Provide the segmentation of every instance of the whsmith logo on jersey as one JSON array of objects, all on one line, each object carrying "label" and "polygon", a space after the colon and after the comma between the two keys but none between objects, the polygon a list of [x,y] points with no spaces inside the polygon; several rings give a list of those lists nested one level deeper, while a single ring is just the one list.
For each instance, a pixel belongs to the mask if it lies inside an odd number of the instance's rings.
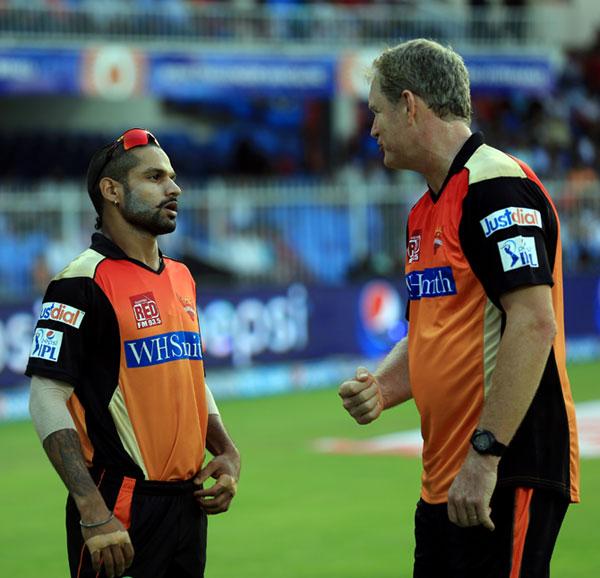
[{"label": "whsmith logo on jersey", "polygon": [[63,335],[62,332],[44,328],[37,328],[34,335],[30,356],[54,362],[57,362],[61,347]]},{"label": "whsmith logo on jersey", "polygon": [[202,360],[202,354],[200,338],[198,333],[192,332],[179,331],[124,342],[127,367],[134,368],[161,364],[182,359],[191,359]]},{"label": "whsmith logo on jersey", "polygon": [[47,302],[42,304],[39,320],[51,320],[63,323],[72,327],[79,328],[85,314],[84,312],[78,309],[59,302]]},{"label": "whsmith logo on jersey", "polygon": [[160,325],[162,322],[156,301],[152,292],[148,292],[130,297],[130,301],[132,306],[137,328],[140,329]]},{"label": "whsmith logo on jersey", "polygon": [[405,279],[410,300],[419,300],[422,298],[429,298],[453,295],[457,293],[456,286],[451,267],[441,267],[437,268],[430,268],[419,271],[413,271],[407,274]]},{"label": "whsmith logo on jersey", "polygon": [[489,215],[480,221],[482,227],[486,238],[499,230],[505,229],[515,225],[526,226],[536,226],[542,229],[541,213],[537,210],[528,208],[516,207],[509,207],[494,212]]}]

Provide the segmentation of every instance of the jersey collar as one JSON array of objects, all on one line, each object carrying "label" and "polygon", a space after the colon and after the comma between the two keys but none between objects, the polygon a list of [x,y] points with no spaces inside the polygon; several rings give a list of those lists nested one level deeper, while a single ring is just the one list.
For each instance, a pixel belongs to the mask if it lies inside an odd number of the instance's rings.
[{"label": "jersey collar", "polygon": [[92,242],[90,248],[94,250],[108,258],[118,260],[127,260],[154,273],[160,274],[163,270],[165,266],[162,253],[159,248],[159,254],[160,262],[159,269],[156,271],[140,261],[128,257],[123,250],[110,239],[101,233],[94,233],[92,236]]},{"label": "jersey collar", "polygon": [[477,149],[484,144],[484,137],[482,132],[475,132],[465,142],[455,157],[451,165],[447,175],[437,195],[429,188],[429,193],[431,198],[434,203],[438,200],[452,177],[463,169],[465,165]]}]

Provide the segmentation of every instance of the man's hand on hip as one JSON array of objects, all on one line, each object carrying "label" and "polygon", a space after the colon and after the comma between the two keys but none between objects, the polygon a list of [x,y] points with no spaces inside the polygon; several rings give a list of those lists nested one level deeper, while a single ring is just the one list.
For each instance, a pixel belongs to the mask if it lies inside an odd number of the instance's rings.
[{"label": "man's hand on hip", "polygon": [[345,409],[354,418],[356,422],[362,425],[367,424],[378,418],[384,408],[383,398],[380,386],[375,377],[365,367],[358,367],[355,378],[344,382],[340,387],[338,393],[342,400]]},{"label": "man's hand on hip", "polygon": [[216,479],[216,483],[209,488],[199,489],[194,492],[195,497],[200,506],[204,509],[207,514],[212,515],[222,513],[228,510],[237,490],[237,482],[239,478],[240,470],[239,454],[231,455],[226,452],[215,457],[203,467],[194,479],[194,484],[201,485],[210,477]]}]

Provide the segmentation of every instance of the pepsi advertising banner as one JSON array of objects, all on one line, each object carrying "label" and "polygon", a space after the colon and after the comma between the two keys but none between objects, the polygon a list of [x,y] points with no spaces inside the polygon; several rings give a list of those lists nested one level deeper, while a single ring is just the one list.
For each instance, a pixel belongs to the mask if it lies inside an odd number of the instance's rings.
[{"label": "pepsi advertising banner", "polygon": [[[331,287],[309,288],[298,283],[279,290],[199,292],[198,309],[202,342],[202,352],[192,338],[186,335],[159,335],[125,344],[128,367],[146,365],[146,354],[152,347],[163,347],[165,362],[183,357],[203,358],[207,367],[247,367],[251,365],[286,361],[316,359],[333,355],[353,354],[370,357],[381,356],[406,334],[405,305],[402,282],[373,281],[363,286],[336,288]],[[0,360],[0,387],[12,387],[24,384],[23,374],[30,354],[41,355],[42,347],[45,355],[51,355],[50,341],[45,334],[33,338],[36,319],[68,315],[69,311],[43,306],[39,301],[11,307],[0,307],[0,340],[3,344]],[[80,322],[71,318],[71,323]]]},{"label": "pepsi advertising banner", "polygon": [[[164,363],[184,357],[204,359],[207,368],[244,368],[271,363],[319,359],[330,356],[346,355],[373,358],[383,356],[408,332],[405,317],[407,292],[405,280],[373,280],[361,285],[338,287],[311,287],[295,284],[280,289],[204,291],[200,288],[198,304],[202,345],[201,350],[194,334],[161,334],[127,344],[129,366],[140,366],[146,363],[147,353],[154,347],[164,352]],[[79,324],[83,318],[79,310],[47,304],[43,309],[41,300],[9,306],[0,306],[0,388],[13,388],[27,383],[23,375],[30,354],[51,357],[59,335],[38,334],[34,339],[34,327],[39,317],[53,317],[73,325]],[[565,279],[565,316],[569,356],[573,358],[600,354],[600,277],[575,277]],[[429,283],[429,293],[419,293],[420,297],[431,297],[431,289],[437,283],[446,292],[450,282],[438,273]],[[413,286],[424,287],[423,282],[412,280]]]},{"label": "pepsi advertising banner", "polygon": [[386,351],[399,339],[406,334],[401,282],[393,284],[387,281],[373,281],[364,286],[337,288],[308,288],[297,283],[280,292],[268,291],[251,294],[222,293],[218,295],[199,294],[199,313],[206,365],[229,365],[242,366],[257,362],[310,359],[339,354],[353,354],[377,356]]}]

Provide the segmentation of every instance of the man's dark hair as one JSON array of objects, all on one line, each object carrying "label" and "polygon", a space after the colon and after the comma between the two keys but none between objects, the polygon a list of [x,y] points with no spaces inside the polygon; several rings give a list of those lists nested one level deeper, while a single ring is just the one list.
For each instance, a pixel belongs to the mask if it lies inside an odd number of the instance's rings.
[{"label": "man's dark hair", "polygon": [[[100,190],[100,182],[103,178],[108,177],[128,187],[128,176],[130,171],[138,165],[139,161],[139,157],[135,154],[135,148],[125,151],[120,143],[114,152],[112,157],[98,175],[97,170],[106,162],[107,156],[114,147],[114,143],[110,143],[96,152],[93,156],[88,167],[87,176],[88,193],[97,214],[95,229],[102,229],[103,197]],[[150,142],[147,146],[156,146],[154,143]]]}]

